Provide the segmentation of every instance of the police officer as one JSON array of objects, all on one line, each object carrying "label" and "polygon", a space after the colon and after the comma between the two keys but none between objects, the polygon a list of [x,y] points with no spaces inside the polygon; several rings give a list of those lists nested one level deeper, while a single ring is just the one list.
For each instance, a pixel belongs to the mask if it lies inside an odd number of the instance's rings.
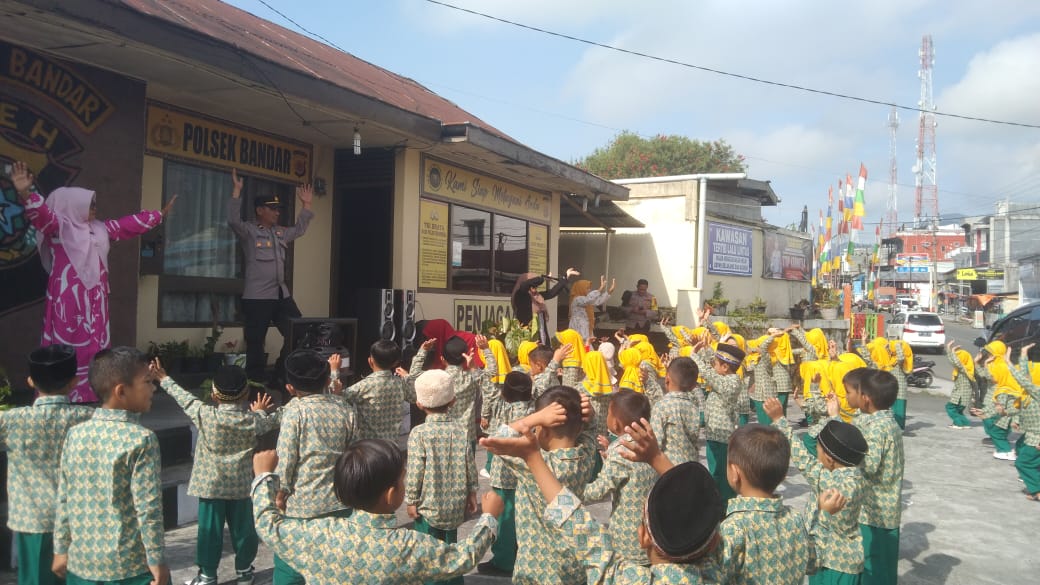
[{"label": "police officer", "polygon": [[300,317],[300,312],[285,282],[285,258],[289,243],[303,235],[314,215],[311,209],[313,190],[310,185],[296,187],[296,196],[303,206],[295,225],[287,227],[278,224],[283,206],[277,195],[259,196],[254,199],[256,221],[246,222],[241,220],[241,195],[243,180],[232,169],[232,197],[228,203],[228,224],[236,235],[243,250],[245,263],[245,279],[242,301],[246,350],[246,371],[250,380],[262,381],[265,367],[264,344],[269,325],[273,322],[283,337],[283,346],[276,364],[276,372],[280,372],[288,349],[287,339],[290,333],[290,319]]}]

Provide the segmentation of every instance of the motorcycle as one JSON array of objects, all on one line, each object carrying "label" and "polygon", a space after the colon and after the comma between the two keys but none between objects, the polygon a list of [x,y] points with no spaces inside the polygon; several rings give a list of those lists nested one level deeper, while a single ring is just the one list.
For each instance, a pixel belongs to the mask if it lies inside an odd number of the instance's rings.
[{"label": "motorcycle", "polygon": [[927,388],[932,385],[934,376],[933,373],[934,361],[925,360],[915,355],[913,359],[913,367],[912,372],[907,374],[907,384],[921,388]]}]

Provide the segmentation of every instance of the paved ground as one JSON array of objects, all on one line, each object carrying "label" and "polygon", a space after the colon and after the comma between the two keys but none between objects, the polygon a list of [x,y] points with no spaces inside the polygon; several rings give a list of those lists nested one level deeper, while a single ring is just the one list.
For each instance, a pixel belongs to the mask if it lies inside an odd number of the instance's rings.
[{"label": "paved ground", "polygon": [[[912,393],[909,405],[909,423],[905,437],[906,461],[900,571],[900,584],[965,585],[1032,582],[1040,572],[1040,555],[1036,554],[1036,527],[1040,518],[1040,503],[1026,501],[1012,463],[991,458],[992,446],[983,443],[984,433],[977,422],[970,431],[949,429],[943,406],[952,384],[944,380],[937,380],[936,386],[926,392]],[[190,525],[167,533],[168,558],[173,569],[173,583],[183,583],[194,575],[195,526]],[[805,504],[808,488],[800,476],[792,472],[783,495],[789,505],[799,509]],[[272,563],[270,552],[262,545],[257,561],[258,583],[270,583]],[[234,576],[230,550],[227,546],[220,576],[223,583],[233,583]],[[505,579],[467,575],[466,584],[507,583]],[[600,518],[609,512],[606,503],[593,507]],[[0,575],[0,583],[14,583],[11,573]],[[399,514],[402,525],[408,521],[402,510]]]}]

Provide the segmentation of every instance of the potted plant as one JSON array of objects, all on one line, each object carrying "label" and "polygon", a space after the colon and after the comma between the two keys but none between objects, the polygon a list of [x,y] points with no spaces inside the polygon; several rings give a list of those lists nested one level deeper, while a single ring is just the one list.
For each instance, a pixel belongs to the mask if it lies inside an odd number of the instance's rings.
[{"label": "potted plant", "polygon": [[837,291],[834,289],[824,289],[817,303],[819,307],[822,319],[828,320],[832,320],[837,318],[839,302]]},{"label": "potted plant", "polygon": [[752,313],[756,313],[764,315],[766,313],[767,305],[767,301],[758,296],[756,296],[747,306],[748,311]]},{"label": "potted plant", "polygon": [[150,342],[148,354],[152,358],[159,358],[165,370],[171,374],[182,372],[184,368],[184,358],[188,355],[189,345],[186,339],[183,341],[172,341],[160,343]]},{"label": "potted plant", "polygon": [[246,354],[237,352],[238,340],[230,340],[224,343],[224,364],[230,366],[234,365],[245,368]]},{"label": "potted plant", "polygon": [[802,299],[789,309],[791,320],[800,321],[805,318],[806,311],[810,305],[807,299]]},{"label": "potted plant", "polygon": [[713,288],[713,296],[704,303],[711,309],[712,313],[718,316],[725,316],[727,312],[727,308],[729,300],[723,296],[724,294],[723,287],[721,281],[716,281]]},{"label": "potted plant", "polygon": [[224,363],[224,354],[216,351],[217,343],[223,332],[223,327],[217,324],[213,324],[211,328],[210,333],[206,338],[202,349],[205,362],[205,371],[214,371]]}]

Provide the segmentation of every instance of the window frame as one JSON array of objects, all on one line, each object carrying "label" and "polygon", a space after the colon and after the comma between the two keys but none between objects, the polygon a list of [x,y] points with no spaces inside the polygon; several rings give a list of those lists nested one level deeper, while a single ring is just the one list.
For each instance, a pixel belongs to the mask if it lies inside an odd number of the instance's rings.
[{"label": "window frame", "polygon": [[[235,313],[228,318],[217,320],[216,324],[225,327],[242,327],[244,322],[241,318],[241,297],[244,287],[244,263],[241,245],[236,234],[235,252],[243,268],[243,277],[222,277],[189,276],[165,274],[163,266],[167,239],[164,225],[158,263],[160,268],[158,275],[156,328],[201,328],[213,326],[214,321],[168,321],[163,319],[164,293],[191,292],[202,294],[232,295],[235,299]],[[249,222],[256,217],[249,205],[257,195],[256,189],[273,183],[285,202],[281,217],[282,225],[291,217],[294,224],[296,220],[296,199],[293,193],[296,185],[268,177],[238,171],[238,175],[244,182],[241,196],[243,221]],[[172,164],[210,171],[230,173],[232,168],[173,158],[164,157],[162,177],[162,206],[168,204],[168,195],[165,191],[168,173]],[[292,290],[295,247],[291,245],[287,248],[284,268],[286,284]],[[232,195],[227,192],[224,204]],[[289,196],[282,196],[283,191]]]}]

